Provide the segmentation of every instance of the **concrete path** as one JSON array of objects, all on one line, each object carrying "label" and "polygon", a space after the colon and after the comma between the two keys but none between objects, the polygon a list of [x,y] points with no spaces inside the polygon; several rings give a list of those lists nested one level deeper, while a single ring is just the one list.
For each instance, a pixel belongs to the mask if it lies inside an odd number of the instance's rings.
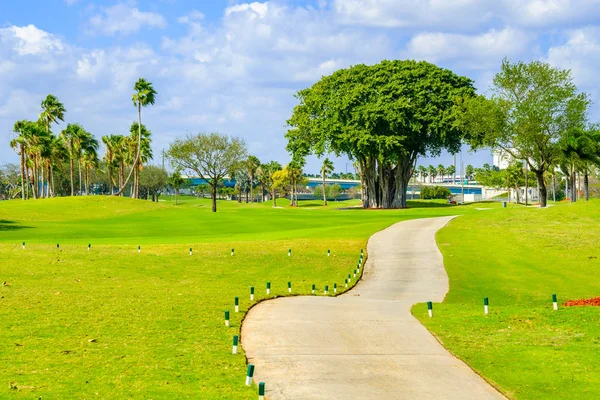
[{"label": "concrete path", "polygon": [[445,350],[437,341],[410,313],[411,306],[416,302],[442,301],[448,289],[448,280],[440,253],[435,242],[435,232],[451,221],[451,216],[402,222],[372,236],[368,243],[368,259],[362,280],[353,290],[337,298],[316,296],[282,298],[264,302],[253,308],[246,317],[242,329],[242,344],[250,363],[256,365],[255,382],[265,381],[268,400],[373,399],[500,399],[504,398],[468,367]]}]

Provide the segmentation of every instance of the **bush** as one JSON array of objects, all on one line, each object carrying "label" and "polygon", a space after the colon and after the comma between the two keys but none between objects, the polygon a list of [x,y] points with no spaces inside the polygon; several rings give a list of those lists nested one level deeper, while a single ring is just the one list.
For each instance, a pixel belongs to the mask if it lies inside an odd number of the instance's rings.
[{"label": "bush", "polygon": [[451,192],[449,188],[441,186],[436,186],[432,187],[428,186],[421,187],[421,199],[446,199],[451,196]]}]

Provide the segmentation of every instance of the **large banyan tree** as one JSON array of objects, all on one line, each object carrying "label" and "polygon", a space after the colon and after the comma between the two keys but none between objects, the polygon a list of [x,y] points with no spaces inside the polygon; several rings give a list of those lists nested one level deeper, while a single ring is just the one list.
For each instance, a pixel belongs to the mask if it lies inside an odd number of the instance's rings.
[{"label": "large banyan tree", "polygon": [[300,91],[295,96],[300,100],[288,122],[290,129],[287,133],[288,149],[293,155],[302,157],[311,154],[321,155],[332,152],[337,155],[345,154],[357,162],[361,180],[363,208],[406,208],[407,189],[418,156],[438,156],[444,148],[451,153],[459,152],[462,134],[456,122],[461,98],[474,96],[474,89],[471,80],[426,62],[396,60],[382,62],[373,66],[359,65],[338,71],[323,78],[311,87]]}]

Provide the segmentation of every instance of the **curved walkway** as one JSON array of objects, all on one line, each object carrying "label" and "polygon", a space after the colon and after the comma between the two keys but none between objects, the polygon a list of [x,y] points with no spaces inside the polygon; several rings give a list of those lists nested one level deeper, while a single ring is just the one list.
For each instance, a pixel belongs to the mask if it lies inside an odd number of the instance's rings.
[{"label": "curved walkway", "polygon": [[368,259],[362,279],[353,290],[336,298],[315,296],[281,298],[264,302],[251,309],[242,326],[243,345],[249,361],[256,366],[255,381],[265,381],[269,400],[364,399],[504,399],[501,395],[462,362],[447,352],[427,330],[410,313],[411,306],[416,302],[442,301],[449,288],[442,258],[435,241],[435,233],[453,218],[443,217],[401,222],[373,235],[368,242]]}]

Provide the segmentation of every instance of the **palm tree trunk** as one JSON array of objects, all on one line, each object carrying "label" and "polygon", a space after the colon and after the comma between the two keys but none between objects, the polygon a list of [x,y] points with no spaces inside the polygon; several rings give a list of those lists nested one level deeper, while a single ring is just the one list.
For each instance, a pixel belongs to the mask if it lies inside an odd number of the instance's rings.
[{"label": "palm tree trunk", "polygon": [[251,173],[250,176],[250,198],[251,202],[254,202],[253,197],[253,187],[254,177],[254,173]]},{"label": "palm tree trunk", "polygon": [[[52,190],[50,183],[51,179],[51,165],[50,161],[47,165],[47,181],[48,191],[47,198],[53,197]],[[51,195],[52,193],[52,197]]]},{"label": "palm tree trunk", "polygon": [[553,188],[553,201],[556,202],[556,184],[555,175],[553,172],[552,176]]},{"label": "palm tree trunk", "polygon": [[261,183],[261,202],[264,203],[265,201],[265,188],[264,184]]},{"label": "palm tree trunk", "polygon": [[120,161],[119,168],[119,192],[116,194],[121,197],[123,196],[122,187],[123,189],[124,179],[124,162],[122,161]]},{"label": "palm tree trunk", "polygon": [[82,180],[81,162],[80,158],[78,161],[79,177],[79,189],[80,195],[83,195]]},{"label": "palm tree trunk", "polygon": [[327,206],[326,190],[325,186],[326,176],[325,170],[324,168],[322,175],[322,179],[323,185],[322,183],[323,196],[324,206]]},{"label": "palm tree trunk", "polygon": [[25,159],[24,146],[22,142],[20,144],[20,149],[21,169],[21,180],[22,198],[23,202],[26,198],[25,189],[26,186],[25,183],[26,179],[25,174]]},{"label": "palm tree trunk", "polygon": [[53,166],[51,163],[50,170],[51,177],[52,193],[52,197],[55,197],[55,190],[54,177],[53,170]]},{"label": "palm tree trunk", "polygon": [[584,171],[584,181],[585,197],[585,201],[589,201],[589,182],[588,171],[587,166]]},{"label": "palm tree trunk", "polygon": [[69,156],[70,162],[70,178],[71,192],[71,196],[74,196],[74,168],[73,149],[73,143],[71,138],[70,140],[70,152]]},{"label": "palm tree trunk", "polygon": [[574,165],[572,165],[571,168],[571,203],[576,202],[576,186],[575,182],[576,178]]},{"label": "palm tree trunk", "polygon": [[273,194],[272,192],[273,198],[273,207],[274,207],[278,206],[276,204],[276,189],[273,189]]}]

